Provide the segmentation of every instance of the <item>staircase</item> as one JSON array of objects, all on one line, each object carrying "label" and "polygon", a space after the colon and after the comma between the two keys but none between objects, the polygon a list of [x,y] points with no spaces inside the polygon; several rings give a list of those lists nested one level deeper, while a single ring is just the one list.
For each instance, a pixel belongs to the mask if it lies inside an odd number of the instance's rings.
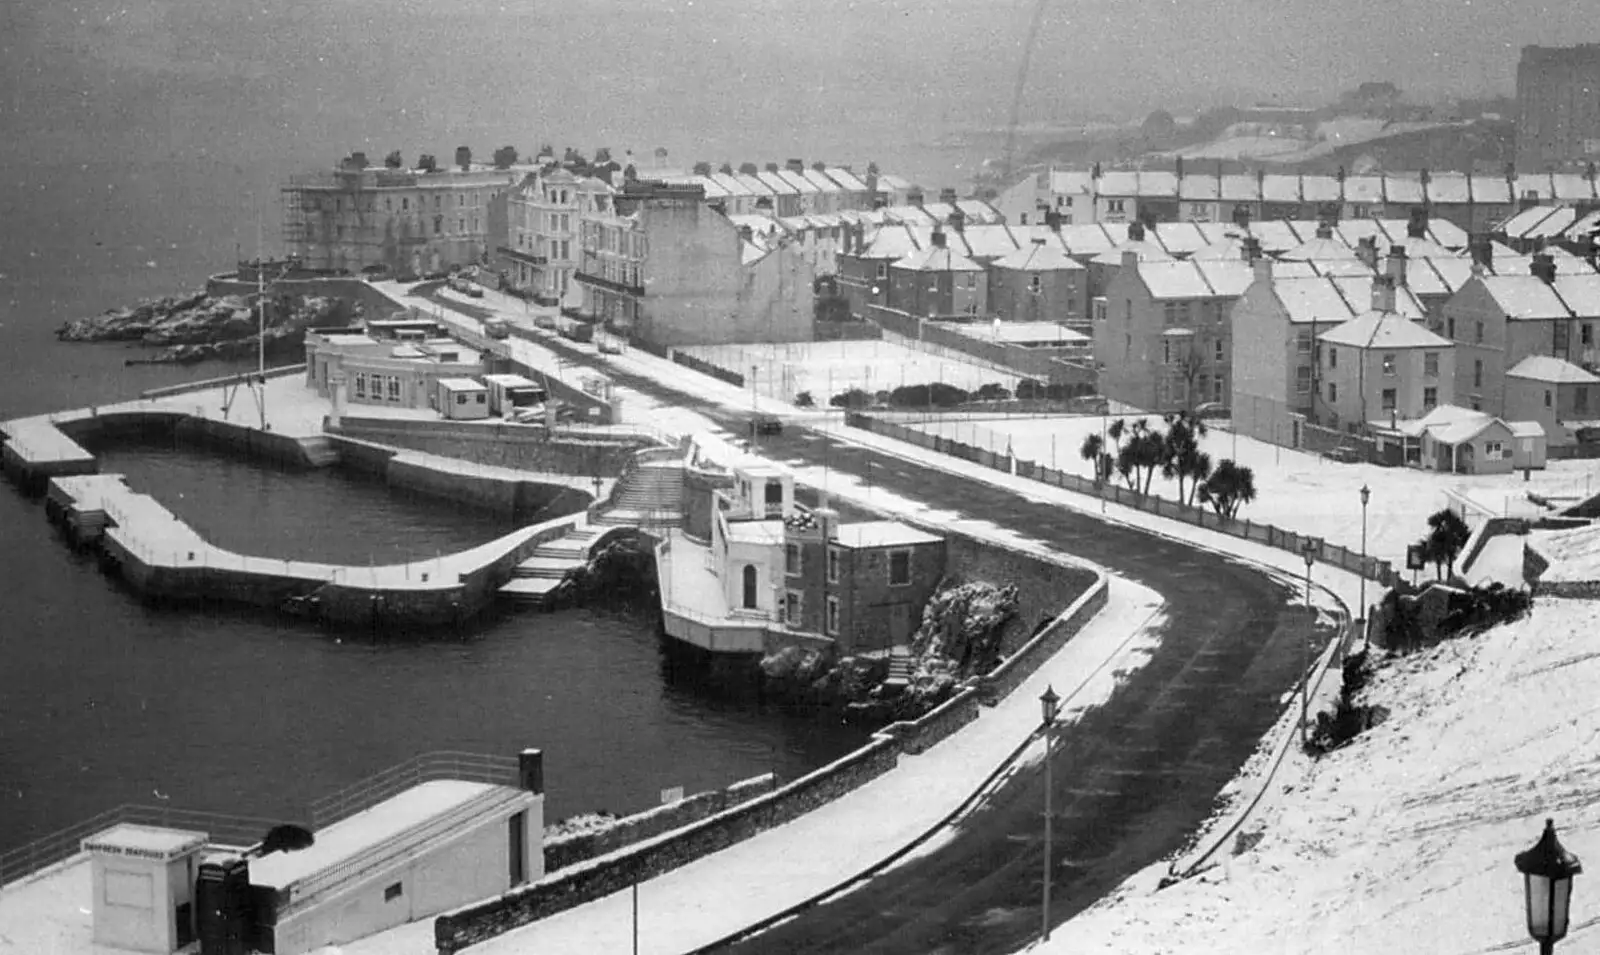
[{"label": "staircase", "polygon": [[681,461],[644,463],[630,470],[619,482],[606,509],[595,518],[596,523],[604,525],[633,525],[643,527],[675,527],[682,521],[684,490],[684,467]]},{"label": "staircase", "polygon": [[310,437],[297,439],[310,466],[314,468],[321,468],[330,466],[338,462],[340,458],[337,448],[330,438],[324,435],[319,435]]},{"label": "staircase", "polygon": [[903,690],[911,681],[914,670],[913,661],[908,648],[903,646],[898,646],[891,649],[887,674],[884,681],[885,687]]},{"label": "staircase", "polygon": [[571,572],[587,563],[591,546],[605,529],[600,527],[586,526],[572,531],[562,538],[540,544],[520,563],[513,569],[511,580],[499,590],[500,594],[510,602],[524,606],[540,606]]}]

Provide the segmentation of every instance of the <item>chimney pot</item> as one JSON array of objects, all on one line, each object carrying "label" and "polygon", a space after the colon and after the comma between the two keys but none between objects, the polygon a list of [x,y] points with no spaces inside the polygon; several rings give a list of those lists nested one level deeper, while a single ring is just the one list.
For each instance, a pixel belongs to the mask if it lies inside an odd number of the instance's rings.
[{"label": "chimney pot", "polygon": [[1042,247],[1048,245],[1048,239],[1040,237],[1036,237],[1031,240],[1034,245]]},{"label": "chimney pot", "polygon": [[942,229],[936,226],[931,234],[931,244],[937,248],[947,248],[947,237]]},{"label": "chimney pot", "polygon": [[1553,284],[1556,277],[1556,268],[1553,256],[1548,253],[1540,252],[1533,255],[1530,266],[1530,272],[1547,284]]},{"label": "chimney pot", "polygon": [[1375,276],[1372,282],[1371,299],[1371,306],[1373,311],[1385,313],[1395,312],[1395,284],[1391,275],[1384,274]]}]

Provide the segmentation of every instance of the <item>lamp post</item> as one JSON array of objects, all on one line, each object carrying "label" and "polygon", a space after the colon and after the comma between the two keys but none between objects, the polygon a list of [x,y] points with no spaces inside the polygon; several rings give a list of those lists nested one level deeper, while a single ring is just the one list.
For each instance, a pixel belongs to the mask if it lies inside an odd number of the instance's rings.
[{"label": "lamp post", "polygon": [[1301,717],[1300,722],[1300,734],[1303,749],[1308,743],[1308,708],[1311,630],[1314,626],[1314,615],[1311,599],[1311,572],[1318,546],[1315,538],[1306,538],[1301,545],[1305,564],[1306,608],[1308,612],[1308,628],[1302,639]]},{"label": "lamp post", "polygon": [[1365,599],[1365,589],[1367,578],[1367,515],[1371,492],[1365,482],[1359,492],[1362,508],[1361,559],[1360,586],[1360,621],[1363,632],[1363,652],[1369,648],[1369,624],[1366,616],[1368,609]]},{"label": "lamp post", "polygon": [[1044,765],[1045,771],[1044,808],[1044,849],[1042,891],[1042,939],[1048,942],[1050,935],[1050,900],[1052,877],[1052,845],[1053,829],[1051,761],[1054,724],[1059,710],[1060,699],[1050,685],[1040,697],[1042,713],[1042,730],[1046,745]]},{"label": "lamp post", "polygon": [[1567,935],[1573,875],[1582,873],[1581,861],[1558,842],[1552,819],[1547,819],[1546,826],[1538,842],[1531,848],[1514,856],[1515,867],[1524,876],[1526,916],[1530,936],[1539,943],[1541,955],[1552,955],[1555,943]]}]

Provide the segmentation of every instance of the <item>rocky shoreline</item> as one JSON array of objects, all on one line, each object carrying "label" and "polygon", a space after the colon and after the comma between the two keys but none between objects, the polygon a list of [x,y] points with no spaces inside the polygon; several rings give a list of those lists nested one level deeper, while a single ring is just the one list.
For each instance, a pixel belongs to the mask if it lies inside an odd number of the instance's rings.
[{"label": "rocky shoreline", "polygon": [[[66,322],[55,331],[59,340],[73,342],[125,342],[155,350],[146,356],[127,360],[129,364],[160,363],[186,364],[211,359],[237,359],[255,356],[258,346],[257,296],[212,296],[203,290],[179,295],[141,301],[136,305]],[[265,351],[270,358],[301,355],[305,330],[312,327],[343,326],[360,319],[361,305],[326,296],[266,295],[265,300]]]}]

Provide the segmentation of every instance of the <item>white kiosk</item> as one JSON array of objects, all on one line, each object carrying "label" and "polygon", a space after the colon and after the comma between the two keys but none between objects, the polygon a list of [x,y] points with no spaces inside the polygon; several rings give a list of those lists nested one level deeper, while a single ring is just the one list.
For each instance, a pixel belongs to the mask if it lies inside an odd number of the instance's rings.
[{"label": "white kiosk", "polygon": [[92,857],[94,940],[99,945],[167,955],[189,945],[195,937],[194,894],[199,855],[209,839],[206,833],[121,823],[82,841],[81,849]]}]

